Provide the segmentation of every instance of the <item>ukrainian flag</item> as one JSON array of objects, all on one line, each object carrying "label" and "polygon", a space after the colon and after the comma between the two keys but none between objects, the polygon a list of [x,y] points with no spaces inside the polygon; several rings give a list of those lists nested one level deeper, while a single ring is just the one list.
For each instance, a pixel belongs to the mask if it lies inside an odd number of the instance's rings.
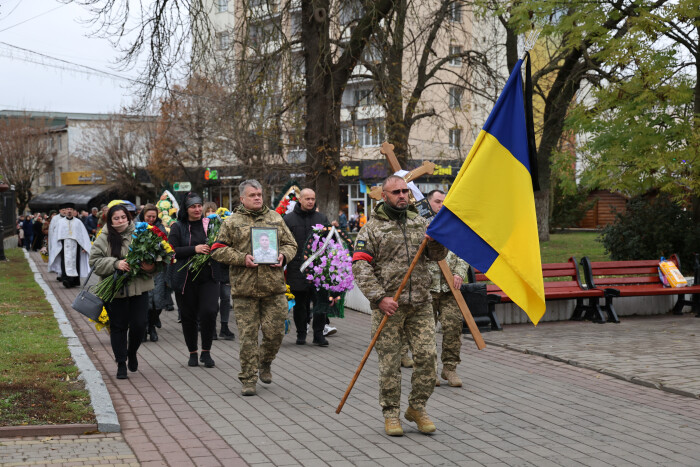
[{"label": "ukrainian flag", "polygon": [[466,159],[453,185],[446,196],[443,207],[432,221],[426,233],[479,270],[502,289],[513,301],[524,310],[536,326],[545,311],[544,291],[526,124],[520,60],[515,67],[504,89]]}]

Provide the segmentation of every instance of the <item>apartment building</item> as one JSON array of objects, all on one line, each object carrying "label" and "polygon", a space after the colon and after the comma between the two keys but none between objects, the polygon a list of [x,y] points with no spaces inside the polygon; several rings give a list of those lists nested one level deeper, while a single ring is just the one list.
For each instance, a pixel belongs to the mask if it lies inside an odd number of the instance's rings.
[{"label": "apartment building", "polygon": [[[437,164],[436,173],[419,181],[418,185],[425,192],[435,188],[448,189],[491,108],[487,98],[467,92],[469,76],[473,74],[459,54],[493,40],[490,29],[481,24],[475,34],[474,16],[463,2],[449,2],[447,14],[436,35],[427,64],[428,72],[444,57],[452,57],[438,69],[423,90],[415,114],[427,115],[413,122],[408,141],[411,168],[429,159]],[[209,75],[224,85],[236,80],[235,66],[226,67],[242,56],[263,56],[274,51],[285,50],[285,54],[279,54],[279,72],[264,84],[281,102],[291,93],[303,91],[305,76],[302,50],[298,42],[301,28],[301,4],[299,0],[210,0],[209,17],[215,31],[210,35],[216,42],[217,59],[210,62]],[[370,209],[367,188],[389,175],[389,168],[378,149],[386,139],[386,107],[371,69],[383,60],[381,44],[376,36],[364,51],[364,61],[356,66],[342,96],[341,133],[340,205],[351,215]],[[419,66],[426,38],[434,24],[435,11],[443,4],[441,0],[414,1],[406,19],[401,76],[405,108],[409,96],[414,92],[420,73],[426,73]],[[343,48],[362,12],[360,1],[332,2],[328,17],[335,47]],[[299,128],[301,110],[287,112],[277,124],[282,128],[280,145],[287,163],[304,163],[303,128]],[[225,182],[210,188],[209,198],[225,205],[230,203],[236,187]],[[266,107],[275,106],[275,99],[267,98],[259,113],[263,116]],[[483,85],[496,88],[500,83],[490,82]]]}]

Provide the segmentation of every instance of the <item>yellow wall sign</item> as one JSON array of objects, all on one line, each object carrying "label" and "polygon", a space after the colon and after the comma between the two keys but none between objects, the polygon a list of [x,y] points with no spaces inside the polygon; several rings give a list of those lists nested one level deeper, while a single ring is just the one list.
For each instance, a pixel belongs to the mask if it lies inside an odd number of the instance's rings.
[{"label": "yellow wall sign", "polygon": [[452,167],[448,165],[449,166],[445,166],[437,165],[436,163],[435,171],[434,169],[433,175],[452,175]]},{"label": "yellow wall sign", "polygon": [[106,179],[104,173],[98,171],[94,172],[90,171],[77,171],[73,172],[61,172],[61,185],[75,185],[98,184],[106,184]]},{"label": "yellow wall sign", "polygon": [[345,177],[359,176],[360,174],[360,170],[359,165],[354,166],[350,166],[346,165],[341,168],[341,175]]}]

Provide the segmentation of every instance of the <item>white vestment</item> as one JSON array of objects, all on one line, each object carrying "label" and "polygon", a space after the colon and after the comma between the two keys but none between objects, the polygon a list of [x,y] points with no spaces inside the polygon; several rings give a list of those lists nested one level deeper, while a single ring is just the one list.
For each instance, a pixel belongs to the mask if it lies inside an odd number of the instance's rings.
[{"label": "white vestment", "polygon": [[[78,272],[76,268],[77,261],[77,255],[79,255],[79,262],[80,276],[85,277],[89,274],[89,268],[88,261],[91,245],[87,231],[82,221],[76,218],[69,219],[62,216],[56,216],[51,222],[49,229],[49,271],[55,272],[59,274],[64,274],[69,277],[78,277]],[[67,271],[62,271],[61,266],[62,259]]]}]

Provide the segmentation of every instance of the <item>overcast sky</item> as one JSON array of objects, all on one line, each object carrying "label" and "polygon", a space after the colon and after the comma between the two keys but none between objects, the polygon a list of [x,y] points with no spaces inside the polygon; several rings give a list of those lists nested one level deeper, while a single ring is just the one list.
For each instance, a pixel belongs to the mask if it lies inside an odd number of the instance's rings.
[{"label": "overcast sky", "polygon": [[[137,76],[136,71],[125,72],[117,70],[115,63],[119,55],[107,40],[87,37],[91,31],[89,27],[79,21],[89,18],[88,12],[82,7],[72,4],[65,5],[54,0],[0,0],[0,109],[98,113],[119,111],[120,107],[131,103],[134,92],[127,81],[106,78],[97,74],[86,75],[77,71],[74,65],[63,63],[31,53],[35,52],[57,59],[132,78]],[[67,69],[59,69],[52,65],[58,65]]]}]

